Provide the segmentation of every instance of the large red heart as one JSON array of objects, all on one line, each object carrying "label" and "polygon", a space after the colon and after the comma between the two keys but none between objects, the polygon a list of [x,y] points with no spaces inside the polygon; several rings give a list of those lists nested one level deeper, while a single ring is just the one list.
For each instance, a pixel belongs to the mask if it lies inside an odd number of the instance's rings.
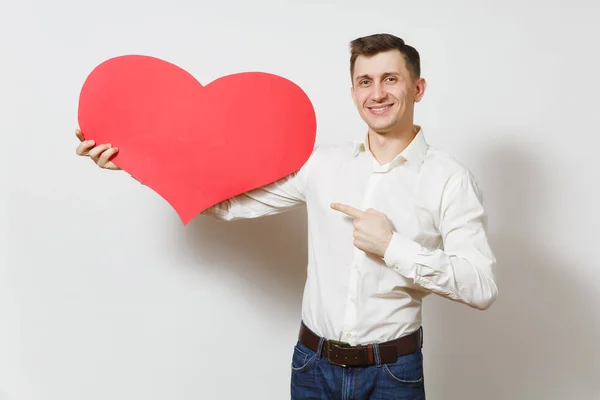
[{"label": "large red heart", "polygon": [[205,86],[201,85],[191,74],[171,63],[150,56],[128,55],[110,59],[97,66],[86,79],[80,94],[78,116],[80,127],[86,139],[93,139],[98,144],[109,143],[119,148],[114,163],[163,197],[176,211],[184,224],[209,207],[231,197],[275,181],[299,169],[307,160],[313,149],[316,132],[316,119],[313,107],[308,97],[299,86],[282,77],[262,72],[247,72],[222,77]]}]

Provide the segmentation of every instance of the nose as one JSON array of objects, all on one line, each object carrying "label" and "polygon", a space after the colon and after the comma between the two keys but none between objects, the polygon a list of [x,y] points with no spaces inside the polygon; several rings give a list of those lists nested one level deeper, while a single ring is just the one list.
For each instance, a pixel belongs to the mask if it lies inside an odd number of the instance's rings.
[{"label": "nose", "polygon": [[377,83],[373,85],[372,101],[373,100],[379,102],[383,100],[384,100],[387,95],[387,94],[383,89],[382,85],[378,83]]}]

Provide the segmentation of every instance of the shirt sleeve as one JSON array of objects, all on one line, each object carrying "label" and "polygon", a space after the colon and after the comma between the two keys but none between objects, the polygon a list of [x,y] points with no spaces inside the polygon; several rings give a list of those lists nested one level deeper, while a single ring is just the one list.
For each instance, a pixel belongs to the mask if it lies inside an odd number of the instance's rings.
[{"label": "shirt sleeve", "polygon": [[471,173],[467,172],[447,186],[442,197],[439,229],[443,242],[443,249],[430,250],[411,240],[394,233],[392,239],[384,256],[384,260],[387,265],[425,289],[449,299],[464,303],[476,309],[484,310],[490,307],[497,297],[497,286],[495,280],[496,260],[489,246],[487,236],[487,215],[483,207],[482,195]]},{"label": "shirt sleeve", "polygon": [[234,220],[255,218],[282,213],[304,205],[306,200],[305,193],[307,186],[308,175],[310,166],[313,162],[313,156],[315,152],[313,150],[313,154],[300,170],[289,175],[272,183],[236,196],[221,202],[205,210],[201,215],[206,215],[216,219],[229,221]]}]

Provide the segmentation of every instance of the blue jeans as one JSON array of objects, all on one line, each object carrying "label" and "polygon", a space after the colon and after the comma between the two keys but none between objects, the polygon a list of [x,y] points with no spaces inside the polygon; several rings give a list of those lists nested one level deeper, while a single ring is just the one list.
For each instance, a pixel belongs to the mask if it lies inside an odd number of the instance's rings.
[{"label": "blue jeans", "polygon": [[317,354],[298,341],[295,346],[292,359],[291,392],[292,400],[408,400],[425,400],[423,365],[423,356],[420,350],[410,354],[399,356],[394,363],[382,364],[378,356],[377,345],[374,345],[376,365],[361,367],[343,367],[330,364],[326,357],[321,356],[321,349],[325,339],[321,339]]}]

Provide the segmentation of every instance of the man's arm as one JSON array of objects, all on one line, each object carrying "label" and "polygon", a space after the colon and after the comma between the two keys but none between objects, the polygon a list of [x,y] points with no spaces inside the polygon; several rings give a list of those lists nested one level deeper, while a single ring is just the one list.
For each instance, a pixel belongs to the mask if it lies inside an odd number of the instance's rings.
[{"label": "man's arm", "polygon": [[202,215],[206,215],[216,219],[229,221],[238,219],[249,218],[256,218],[265,216],[278,214],[302,206],[305,202],[305,198],[304,194],[306,173],[306,163],[304,168],[299,171],[270,184],[264,186],[228,199],[217,204],[202,212]]},{"label": "man's arm", "polygon": [[468,305],[474,308],[482,310],[489,308],[496,299],[498,291],[495,279],[496,260],[488,243],[487,232],[487,216],[484,210],[482,196],[471,173],[467,171],[450,182],[443,194],[439,229],[442,236],[444,249],[430,250],[394,232],[383,259],[387,265],[427,290],[442,296]]}]

